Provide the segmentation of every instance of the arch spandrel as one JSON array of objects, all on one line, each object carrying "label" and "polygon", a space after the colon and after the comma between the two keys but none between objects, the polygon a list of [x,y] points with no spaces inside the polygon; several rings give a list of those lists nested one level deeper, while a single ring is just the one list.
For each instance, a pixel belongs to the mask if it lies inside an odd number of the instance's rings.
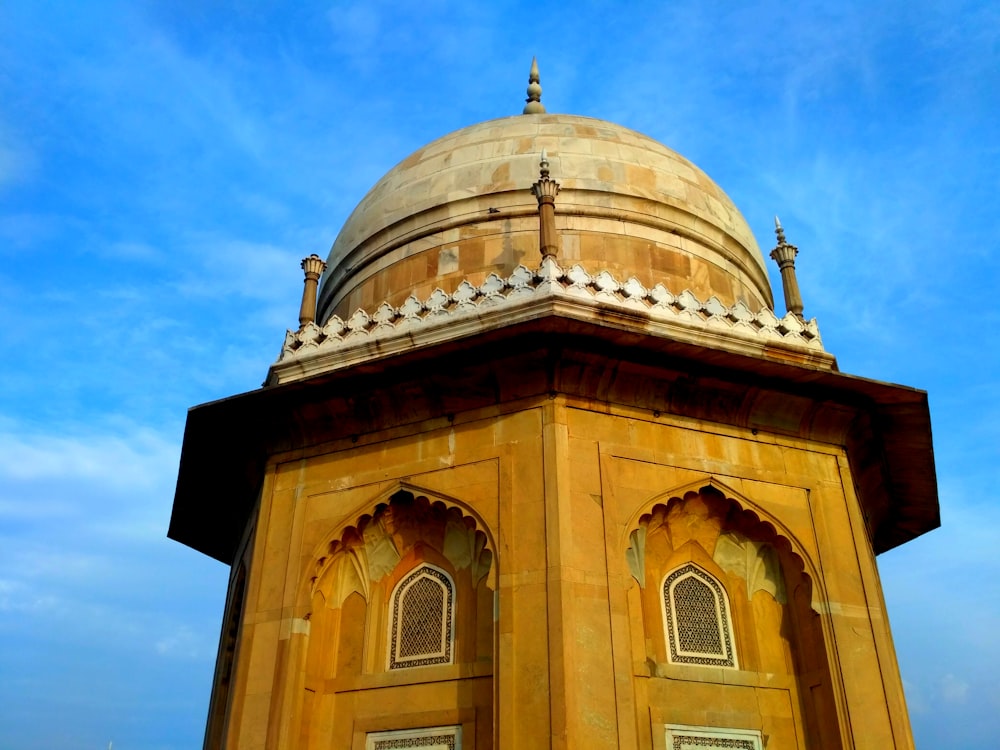
[{"label": "arch spandrel", "polygon": [[312,551],[298,598],[301,605],[309,607],[317,593],[322,593],[326,606],[334,607],[355,590],[367,601],[371,587],[395,571],[401,561],[419,547],[430,549],[448,561],[457,571],[468,570],[474,586],[485,579],[488,588],[495,588],[496,572],[496,549],[489,526],[473,509],[459,500],[406,483],[400,482],[379,493],[349,515],[348,519],[333,528]]},{"label": "arch spandrel", "polygon": [[[692,540],[698,542],[715,562],[747,581],[749,596],[761,589],[782,600],[787,596],[780,574],[776,576],[777,556],[785,556],[804,577],[809,585],[811,609],[820,614],[824,612],[823,602],[827,599],[821,572],[809,551],[789,528],[759,504],[737,492],[714,476],[706,477],[657,494],[642,504],[625,523],[622,545],[629,574],[641,586],[645,586],[644,565],[639,565],[645,556],[648,535],[664,526],[668,534],[675,531],[677,544],[671,537],[672,546],[679,549]],[[678,508],[690,505],[694,512],[679,523]],[[778,554],[768,552],[768,546]]]}]

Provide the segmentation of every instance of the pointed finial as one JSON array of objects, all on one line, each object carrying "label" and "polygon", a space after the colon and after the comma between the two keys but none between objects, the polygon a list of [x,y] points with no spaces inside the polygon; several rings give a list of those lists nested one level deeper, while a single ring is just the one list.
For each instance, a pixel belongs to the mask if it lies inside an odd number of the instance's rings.
[{"label": "pointed finial", "polygon": [[775,231],[779,245],[786,244],[786,241],[783,228],[777,215],[775,215],[774,219],[775,227]]},{"label": "pointed finial", "polygon": [[546,112],[545,107],[540,102],[542,91],[539,72],[537,63],[537,59],[533,57],[529,75],[529,84],[527,88],[527,95],[526,104],[523,110],[522,114],[542,114]]},{"label": "pointed finial", "polygon": [[548,178],[550,173],[549,167],[550,165],[548,158],[546,149],[542,148],[539,165],[541,178]]}]

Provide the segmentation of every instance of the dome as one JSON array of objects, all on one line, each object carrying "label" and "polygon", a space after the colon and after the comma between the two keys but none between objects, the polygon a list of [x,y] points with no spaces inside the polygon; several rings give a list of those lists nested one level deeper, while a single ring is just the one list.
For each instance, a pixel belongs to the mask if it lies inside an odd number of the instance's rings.
[{"label": "dome", "polygon": [[411,294],[423,299],[438,287],[451,293],[464,278],[477,285],[491,273],[507,275],[518,265],[538,266],[538,205],[529,187],[539,178],[539,154],[545,149],[551,164],[551,175],[562,187],[555,203],[561,265],[581,264],[590,274],[606,270],[623,279],[634,276],[649,287],[660,282],[674,294],[689,289],[703,300],[715,295],[727,306],[741,300],[753,310],[774,306],[762,254],[743,216],[724,192],[695,165],[656,141],[624,127],[601,120],[572,115],[536,114],[502,118],[460,129],[421,148],[394,167],[369,191],[346,221],[331,250],[320,290],[318,317],[322,322],[334,314],[348,315],[359,307],[370,311],[385,301],[397,306]]}]

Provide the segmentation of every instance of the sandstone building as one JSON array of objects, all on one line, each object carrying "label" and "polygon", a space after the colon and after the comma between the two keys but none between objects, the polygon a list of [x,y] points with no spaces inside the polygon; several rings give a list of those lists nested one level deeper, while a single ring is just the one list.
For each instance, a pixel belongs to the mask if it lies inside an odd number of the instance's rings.
[{"label": "sandstone building", "polygon": [[874,556],[937,526],[939,518],[926,393],[843,374],[803,311],[794,271],[795,250],[779,229],[776,250],[788,313],[776,313],[763,255],[737,207],[702,171],[663,145],[609,121],[545,113],[534,67],[525,114],[466,127],[416,151],[380,179],[345,223],[326,261],[308,257],[301,319],[261,389],[190,410],[169,536],[233,567],[206,736],[206,747],[386,750],[393,748],[622,748],[665,749],[909,748],[913,745]]}]

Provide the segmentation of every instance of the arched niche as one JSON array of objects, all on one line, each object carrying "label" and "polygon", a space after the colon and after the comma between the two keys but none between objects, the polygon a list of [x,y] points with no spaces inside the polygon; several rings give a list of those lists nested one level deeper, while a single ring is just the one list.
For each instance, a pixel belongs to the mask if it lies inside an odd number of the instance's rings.
[{"label": "arched niche", "polygon": [[402,579],[420,565],[429,564],[445,572],[455,585],[455,663],[492,663],[493,649],[492,617],[496,575],[494,547],[480,519],[452,498],[444,499],[409,486],[401,486],[373,501],[371,513],[362,513],[355,522],[338,530],[314,559],[308,583],[311,629],[309,669],[326,680],[346,674],[383,671],[387,663],[391,593]]},{"label": "arched niche", "polygon": [[[399,705],[419,716],[439,716],[441,711],[454,710],[453,701],[441,702],[441,680],[446,680],[463,700],[475,704],[475,716],[489,725],[492,720],[493,669],[495,652],[494,595],[497,584],[497,561],[490,531],[472,509],[456,500],[410,485],[399,485],[373,498],[346,523],[334,529],[312,555],[299,593],[311,623],[303,661],[305,692],[301,719],[303,748],[351,746],[356,719],[371,723],[373,715],[382,717],[372,730],[396,730],[396,720],[408,725],[421,719],[385,715],[385,705]],[[402,650],[392,657],[393,635],[410,632],[393,621],[394,596],[425,574],[441,585],[447,607],[447,659],[419,658],[409,660]],[[449,714],[448,723],[460,718]]]},{"label": "arched niche", "polygon": [[712,478],[658,495],[632,517],[627,530],[621,558],[632,584],[628,593],[633,642],[645,650],[633,661],[646,663],[649,677],[713,681],[719,680],[711,660],[705,660],[703,673],[696,662],[678,666],[670,657],[671,648],[665,622],[665,583],[675,571],[696,567],[721,584],[729,603],[735,653],[744,684],[765,684],[768,675],[780,675],[800,709],[806,738],[833,737],[839,731],[833,697],[837,694],[824,624],[814,601],[823,599],[811,560],[792,534],[776,519]]}]

